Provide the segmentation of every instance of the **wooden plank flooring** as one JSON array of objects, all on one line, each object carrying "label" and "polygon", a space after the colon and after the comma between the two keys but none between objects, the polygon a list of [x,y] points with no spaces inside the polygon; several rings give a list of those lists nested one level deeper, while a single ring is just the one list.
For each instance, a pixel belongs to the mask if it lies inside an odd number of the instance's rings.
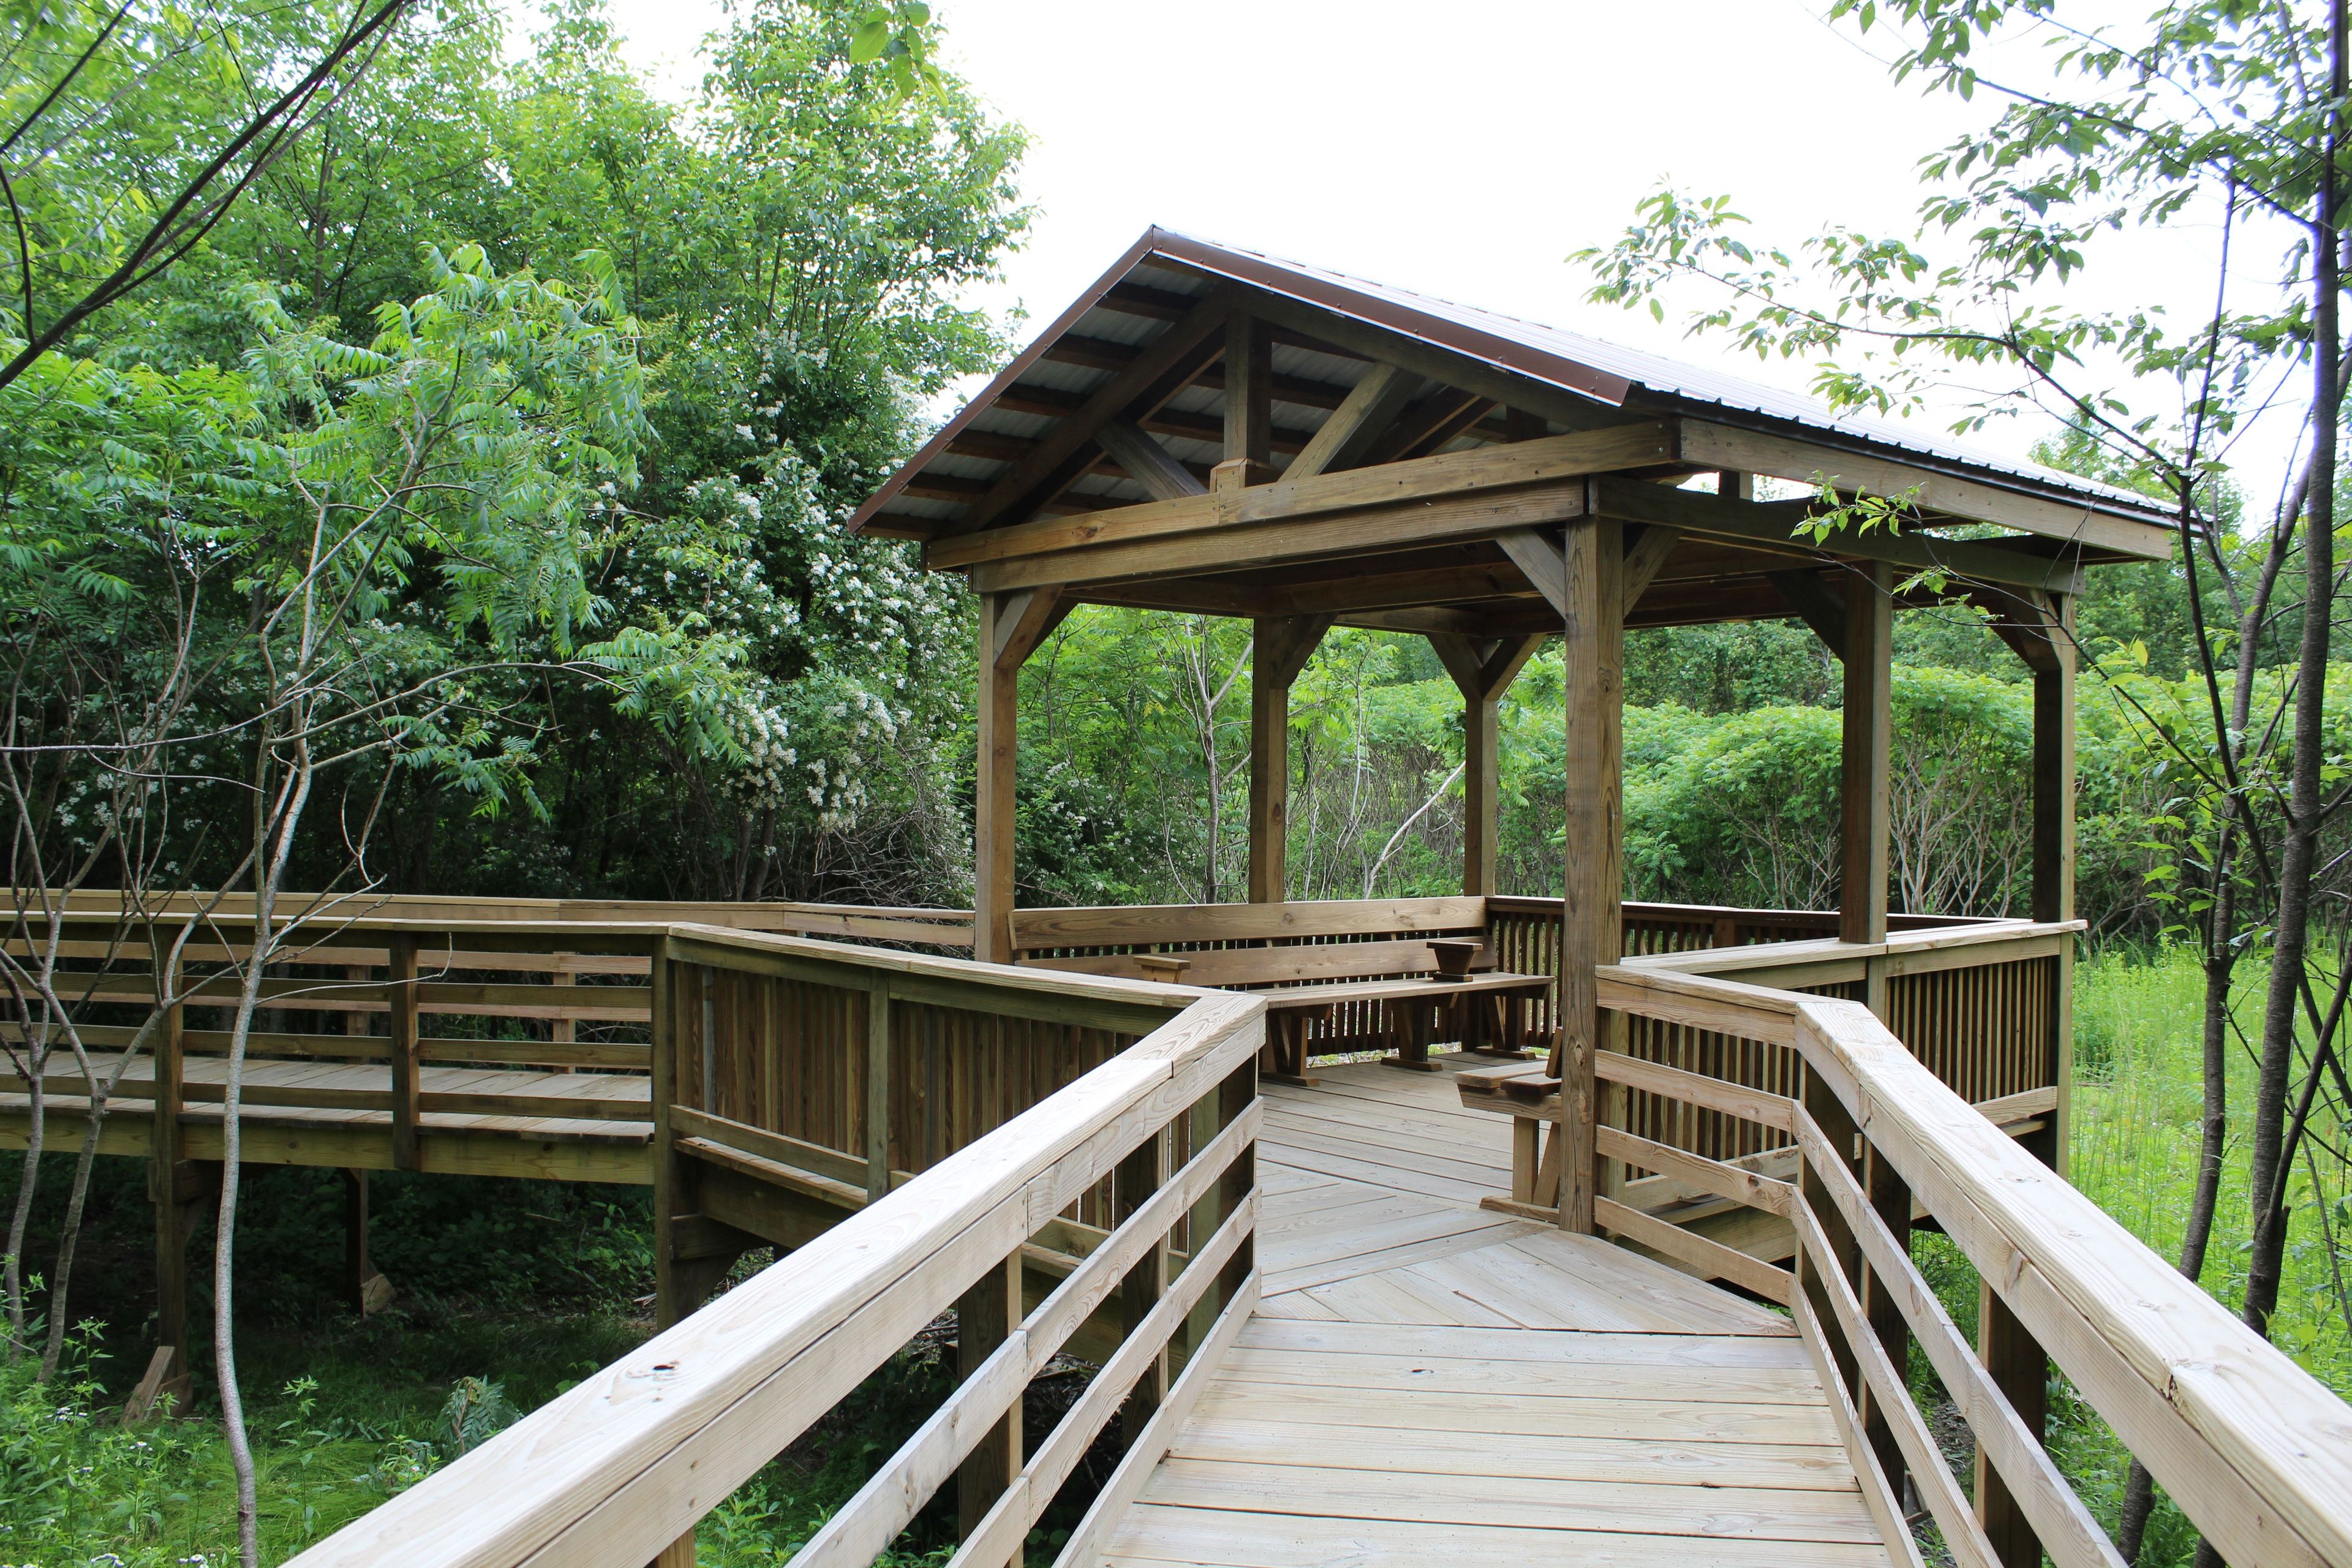
[{"label": "wooden plank flooring", "polygon": [[1215,1564],[1237,1568],[1376,1568],[1409,1564],[1508,1568],[1532,1563],[1660,1564],[1674,1568],[1837,1568],[1889,1563],[1803,1346],[1784,1317],[1612,1244],[1478,1210],[1478,1196],[1507,1190],[1508,1119],[1462,1110],[1448,1074],[1409,1074],[1375,1063],[1327,1068],[1314,1089],[1268,1085],[1261,1152],[1263,1302],[1108,1545],[1107,1565]]}]

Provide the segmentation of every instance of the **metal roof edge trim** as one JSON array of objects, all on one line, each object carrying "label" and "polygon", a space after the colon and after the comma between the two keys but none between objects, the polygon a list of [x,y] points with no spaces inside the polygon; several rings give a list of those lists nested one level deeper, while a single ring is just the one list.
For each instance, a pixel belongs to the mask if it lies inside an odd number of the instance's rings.
[{"label": "metal roof edge trim", "polygon": [[1200,270],[1255,287],[1373,327],[1395,332],[1482,361],[1511,374],[1528,375],[1612,406],[1622,406],[1634,384],[1632,381],[1520,342],[1286,268],[1276,261],[1168,231],[1159,231],[1165,241],[1156,251]]},{"label": "metal roof edge trim", "polygon": [[1781,418],[1762,411],[1744,410],[1662,392],[1661,401],[1687,405],[1663,411],[1675,416],[1775,437],[1967,481],[2053,505],[2080,505],[2086,510],[2164,530],[2169,534],[2177,529],[2178,518],[2160,510],[2152,497],[2144,508],[2126,504],[2121,492],[2110,498],[2088,491],[2032,488],[2030,478],[1973,465],[1958,458],[1906,447],[1890,449],[1862,435]]}]

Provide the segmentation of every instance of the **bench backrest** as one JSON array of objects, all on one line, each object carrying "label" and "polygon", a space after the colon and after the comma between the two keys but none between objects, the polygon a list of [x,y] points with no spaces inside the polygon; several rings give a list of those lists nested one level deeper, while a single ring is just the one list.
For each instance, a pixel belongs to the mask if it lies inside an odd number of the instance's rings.
[{"label": "bench backrest", "polygon": [[[1428,944],[1431,938],[1483,938],[1487,921],[1483,896],[1194,906],[1104,907],[1015,910],[1010,917],[1014,961],[1033,966],[1126,977],[1169,979],[1208,987],[1245,987],[1425,973],[1438,967]],[[1150,954],[1169,954],[1188,961],[1181,975],[1137,961]],[[1493,966],[1484,954],[1477,967]]]}]

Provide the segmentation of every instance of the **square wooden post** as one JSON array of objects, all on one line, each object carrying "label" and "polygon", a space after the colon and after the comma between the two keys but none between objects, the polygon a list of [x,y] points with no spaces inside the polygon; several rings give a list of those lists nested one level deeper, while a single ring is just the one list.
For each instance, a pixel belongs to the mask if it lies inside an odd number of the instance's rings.
[{"label": "square wooden post", "polygon": [[877,1202],[890,1192],[890,1126],[891,1007],[887,977],[879,975],[866,994],[865,1135],[867,1201]]},{"label": "square wooden post", "polygon": [[[1153,1133],[1117,1166],[1114,1177],[1114,1225],[1124,1225],[1158,1192],[1167,1180],[1169,1134],[1164,1131]],[[1169,1280],[1170,1247],[1163,1233],[1121,1279],[1119,1313],[1123,1338],[1135,1332],[1163,1296]],[[1131,1447],[1165,1400],[1170,1384],[1170,1354],[1163,1345],[1136,1384],[1122,1407],[1120,1443]]]},{"label": "square wooden post", "polygon": [[[156,1213],[158,1346],[171,1353],[159,1386],[173,1395],[177,1407],[184,1412],[188,1403],[189,1379],[186,1247],[193,1217],[182,1188],[191,1184],[184,1164],[181,1121],[184,1091],[184,1008],[174,1005],[165,1009],[156,1045],[153,1073],[152,1160],[150,1175]],[[173,995],[181,984],[178,968],[168,966],[160,984],[163,996]]]},{"label": "square wooden post", "polygon": [[[2038,921],[2061,922],[2074,920],[2076,754],[2074,723],[2076,669],[2073,596],[2055,596],[2048,613],[2049,648],[2046,665],[2034,672],[2033,748],[2034,853],[2031,912]],[[2058,1100],[2044,1130],[2028,1142],[2035,1153],[2063,1175],[2068,1169],[2073,1063],[2072,1000],[2073,946],[2070,941],[2057,953],[2051,1001],[2052,1075]]]},{"label": "square wooden post", "polygon": [[1237,314],[1229,319],[1226,330],[1223,366],[1223,458],[1227,461],[1242,460],[1266,472],[1263,478],[1253,472],[1245,482],[1259,483],[1271,477],[1272,398],[1271,342],[1264,324],[1252,317]]},{"label": "square wooden post", "polygon": [[974,957],[982,962],[1008,963],[1013,961],[1010,917],[1014,905],[1018,699],[1018,674],[1026,658],[1066,615],[1072,605],[1058,587],[979,595],[977,740],[974,825]]},{"label": "square wooden post", "polygon": [[[1840,938],[1853,943],[1881,943],[1886,939],[1887,917],[1893,584],[1890,568],[1885,562],[1857,563],[1849,569],[1844,616]],[[1874,997],[1874,1010],[1883,1010],[1883,1003]]]},{"label": "square wooden post", "polygon": [[1010,606],[1007,595],[980,595],[978,641],[977,762],[974,815],[974,958],[984,963],[1010,963],[1012,958],[1009,918],[1014,902],[1014,838],[1016,803],[1018,666],[1007,670],[994,655]]},{"label": "square wooden post", "polygon": [[1248,900],[1254,903],[1278,903],[1286,898],[1288,700],[1291,686],[1331,623],[1329,616],[1261,617],[1253,623],[1252,703],[1248,819]]},{"label": "square wooden post", "polygon": [[1492,642],[1453,634],[1430,634],[1429,640],[1464,697],[1465,753],[1464,893],[1480,896],[1496,891],[1499,772],[1499,704],[1509,685],[1543,640],[1540,637],[1515,637]]},{"label": "square wooden post", "polygon": [[387,973],[384,994],[388,1010],[393,1165],[398,1170],[420,1169],[420,1129],[421,1061],[419,1056],[418,963],[415,936],[401,932],[389,937]]},{"label": "square wooden post", "polygon": [[[1018,1250],[992,1265],[957,1303],[959,1376],[968,1381],[1021,1323],[1024,1312],[1021,1255]],[[1005,1415],[992,1426],[957,1471],[959,1538],[968,1541],[1000,1497],[1017,1480],[1024,1465],[1023,1405],[1017,1397]],[[1002,1563],[980,1563],[973,1568],[1004,1568]]]},{"label": "square wooden post", "polygon": [[1612,1028],[1598,1006],[1596,968],[1622,958],[1622,552],[1621,525],[1603,518],[1570,522],[1565,529],[1562,582],[1563,642],[1567,772],[1564,805],[1563,946],[1559,989],[1561,1031],[1553,1066],[1562,1083],[1562,1155],[1559,1222],[1564,1229],[1591,1233],[1599,1168],[1595,1131],[1598,1100],[1594,1058]]}]

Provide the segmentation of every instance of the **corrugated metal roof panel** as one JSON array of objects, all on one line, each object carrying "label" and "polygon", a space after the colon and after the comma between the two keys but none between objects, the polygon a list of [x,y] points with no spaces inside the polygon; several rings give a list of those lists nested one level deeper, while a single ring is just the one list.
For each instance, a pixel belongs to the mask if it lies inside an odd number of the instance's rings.
[{"label": "corrugated metal roof panel", "polygon": [[1233,255],[1455,323],[1476,332],[1502,337],[1662,395],[1751,413],[2017,478],[2044,486],[2113,500],[2145,511],[2156,509],[2150,498],[1941,436],[1931,437],[1901,421],[1833,410],[1816,399],[1583,334],[1252,250],[1168,231],[1168,237]]},{"label": "corrugated metal roof panel", "polygon": [[[1220,277],[1426,342],[1599,402],[1714,407],[1974,473],[2050,500],[2095,498],[2101,509],[2163,522],[2162,510],[2148,498],[1883,418],[1833,411],[1817,400],[1592,337],[1251,250],[1156,228],[1150,230],[857,510],[853,528],[887,507],[913,514],[915,507],[892,507],[905,487],[966,430],[1042,438],[1056,423],[1050,416],[1000,408],[996,402],[1015,385],[1080,398],[1110,383],[1116,373],[1045,357],[1058,341],[1072,334],[1129,345],[1148,344],[1165,328],[1167,314],[1114,310],[1103,302],[1118,289],[1142,287],[1176,299],[1200,299]],[[1362,363],[1286,343],[1276,346],[1276,374],[1344,388],[1362,374]],[[1179,395],[1169,406],[1200,416],[1221,407],[1221,395],[1197,385]],[[1323,408],[1277,395],[1285,426],[1319,426]],[[1012,468],[961,455],[943,474],[1005,473]],[[932,519],[958,509],[927,498],[919,514]]]}]

